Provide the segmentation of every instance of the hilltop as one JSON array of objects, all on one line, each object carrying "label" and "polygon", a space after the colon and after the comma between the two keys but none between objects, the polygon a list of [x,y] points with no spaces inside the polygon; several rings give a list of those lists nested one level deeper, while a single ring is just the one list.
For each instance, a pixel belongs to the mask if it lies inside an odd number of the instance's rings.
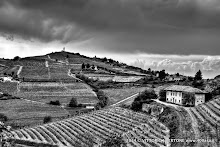
[{"label": "hilltop", "polygon": [[[135,82],[148,75],[143,73],[141,69],[132,67],[133,69],[129,66],[123,63],[120,63],[111,59],[94,57],[92,58],[81,55],[78,53],[63,52],[55,52],[40,56],[27,57],[23,58],[17,57],[13,59],[1,59],[0,62],[1,67],[0,72],[2,82],[0,82],[0,92],[10,95],[16,98],[16,100],[6,98],[1,109],[2,113],[8,117],[7,123],[15,127],[32,126],[38,124],[42,124],[45,117],[50,116],[54,120],[58,120],[72,116],[82,111],[84,112],[91,111],[86,107],[94,109],[94,107],[104,107],[107,103],[107,98],[108,100],[108,105],[113,104],[127,97],[131,96],[145,89],[142,87],[134,86]],[[117,97],[108,98],[104,96],[110,94],[120,87],[123,92]],[[76,77],[81,74],[96,83],[91,84]],[[99,90],[104,86],[102,85],[112,85],[110,90],[106,91],[107,92]],[[69,106],[71,101],[76,101],[76,107],[72,108]],[[30,107],[34,108],[36,109],[30,112]],[[58,113],[54,115],[50,111]],[[133,87],[132,91],[131,92],[129,87]],[[12,113],[16,114],[16,118],[13,114]]]}]

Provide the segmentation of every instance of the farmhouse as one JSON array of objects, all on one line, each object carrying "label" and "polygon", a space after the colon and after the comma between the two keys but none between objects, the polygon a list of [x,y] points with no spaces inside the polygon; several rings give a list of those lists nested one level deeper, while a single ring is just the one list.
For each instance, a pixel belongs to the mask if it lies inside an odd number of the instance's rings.
[{"label": "farmhouse", "polygon": [[[166,101],[168,102],[177,104],[182,105],[188,105],[186,104],[194,105],[196,106],[200,104],[205,103],[205,96],[206,92],[199,89],[188,86],[174,85],[165,88],[166,94]],[[192,97],[188,97],[189,94],[193,96]],[[187,101],[186,103],[186,99],[188,99]]]}]

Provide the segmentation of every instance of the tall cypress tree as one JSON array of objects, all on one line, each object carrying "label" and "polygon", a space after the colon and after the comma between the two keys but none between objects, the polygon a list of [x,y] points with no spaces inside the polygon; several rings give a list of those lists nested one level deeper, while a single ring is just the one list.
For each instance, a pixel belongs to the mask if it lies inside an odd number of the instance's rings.
[{"label": "tall cypress tree", "polygon": [[194,80],[202,80],[202,72],[199,70],[195,75]]}]

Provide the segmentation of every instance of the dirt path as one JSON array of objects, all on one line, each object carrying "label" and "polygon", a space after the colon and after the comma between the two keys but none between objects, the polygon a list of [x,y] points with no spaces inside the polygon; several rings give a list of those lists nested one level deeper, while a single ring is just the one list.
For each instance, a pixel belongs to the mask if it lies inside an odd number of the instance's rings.
[{"label": "dirt path", "polygon": [[49,54],[48,56],[47,54],[48,59],[51,59]]},{"label": "dirt path", "polygon": [[[45,61],[45,66],[48,70],[48,76],[50,80],[51,77],[50,70],[48,61]],[[49,56],[49,55],[48,54],[48,56]]]},{"label": "dirt path", "polygon": [[18,71],[17,72],[18,77],[21,77],[19,76],[23,68],[23,66],[20,66]]},{"label": "dirt path", "polygon": [[127,100],[135,98],[137,96],[138,96],[139,93],[137,93],[124,99],[116,103],[109,106],[107,107],[112,107],[116,106],[121,103]]},{"label": "dirt path", "polygon": [[83,82],[83,81],[75,76],[76,75],[71,73],[71,69],[69,69],[68,72],[68,76],[69,76],[81,82]]},{"label": "dirt path", "polygon": [[[193,129],[195,135],[195,139],[197,140],[201,138],[200,136],[200,132],[198,128],[198,124],[197,120],[194,116],[189,109],[190,108],[184,108],[187,112],[191,118],[192,125],[192,129]],[[197,142],[196,147],[200,147],[201,145],[201,143]]]},{"label": "dirt path", "polygon": [[49,68],[48,61],[45,61],[45,65],[48,69],[48,66]]},{"label": "dirt path", "polygon": [[[180,110],[180,108],[183,108],[188,114],[188,118],[189,116],[192,124],[192,129],[194,133],[195,137],[194,136],[195,140],[200,139],[200,133],[198,127],[198,123],[196,119],[197,118],[194,118],[193,114],[190,114],[192,113],[188,110],[190,109],[182,106],[179,106],[174,104],[158,101],[160,100],[154,100],[157,102],[165,105],[169,107],[172,107],[176,109],[176,112],[180,119],[180,126],[179,128],[182,133],[185,129],[185,125],[184,122],[186,118],[185,119],[186,115],[185,117]],[[195,146],[196,147],[200,147],[201,145],[201,143],[195,143],[194,147]],[[186,137],[186,134],[183,134],[183,136]],[[185,139],[187,138],[183,138]]]},{"label": "dirt path", "polygon": [[174,104],[163,102],[157,99],[153,100],[164,105],[168,106],[169,107],[170,106],[176,108],[174,109],[178,109],[180,106]]}]

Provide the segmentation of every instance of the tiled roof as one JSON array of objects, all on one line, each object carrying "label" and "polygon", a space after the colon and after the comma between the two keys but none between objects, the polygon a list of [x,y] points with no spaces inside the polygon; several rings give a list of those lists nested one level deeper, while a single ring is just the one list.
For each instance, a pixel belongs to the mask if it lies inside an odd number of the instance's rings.
[{"label": "tiled roof", "polygon": [[170,86],[164,89],[164,90],[171,91],[180,91],[194,93],[206,93],[206,92],[197,88],[194,88],[190,86],[185,86],[177,85],[174,85]]}]

